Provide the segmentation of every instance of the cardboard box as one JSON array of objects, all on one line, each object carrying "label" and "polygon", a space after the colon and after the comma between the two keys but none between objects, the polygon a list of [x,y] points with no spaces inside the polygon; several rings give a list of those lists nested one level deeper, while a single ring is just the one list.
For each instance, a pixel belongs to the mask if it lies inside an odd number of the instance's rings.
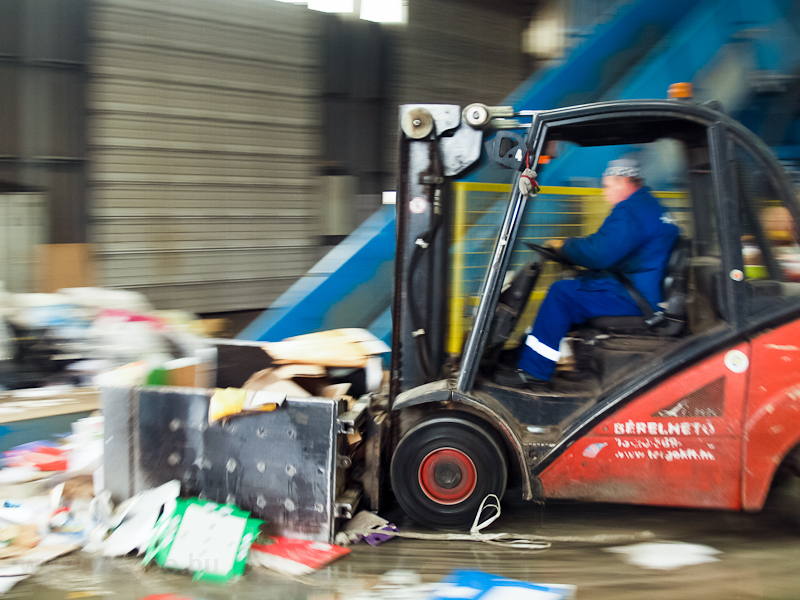
[{"label": "cardboard box", "polygon": [[52,293],[64,288],[85,287],[92,287],[95,283],[95,278],[93,264],[93,247],[89,244],[51,244],[38,246],[36,251],[37,261],[37,291],[45,293]]}]

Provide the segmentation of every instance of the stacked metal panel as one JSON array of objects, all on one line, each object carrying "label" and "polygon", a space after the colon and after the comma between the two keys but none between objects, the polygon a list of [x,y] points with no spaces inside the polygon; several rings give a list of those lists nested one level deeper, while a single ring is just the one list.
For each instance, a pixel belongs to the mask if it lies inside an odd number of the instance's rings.
[{"label": "stacked metal panel", "polygon": [[36,291],[36,246],[47,242],[47,196],[43,192],[27,191],[4,191],[0,188],[0,281],[6,290],[18,293]]},{"label": "stacked metal panel", "polygon": [[91,239],[96,245],[100,281],[103,285],[142,291],[156,306],[208,312],[261,308],[270,304],[318,259],[318,200],[314,175],[320,157],[319,122],[320,53],[316,44],[322,23],[319,15],[300,6],[269,1],[218,0],[97,0],[91,14],[89,109]]},{"label": "stacked metal panel", "polygon": [[499,103],[515,88],[526,74],[521,45],[521,34],[524,26],[523,11],[516,7],[505,7],[500,3],[455,2],[451,0],[409,0],[409,20],[401,50],[399,70],[400,83],[399,96],[400,103],[458,103],[464,105],[474,102]]}]

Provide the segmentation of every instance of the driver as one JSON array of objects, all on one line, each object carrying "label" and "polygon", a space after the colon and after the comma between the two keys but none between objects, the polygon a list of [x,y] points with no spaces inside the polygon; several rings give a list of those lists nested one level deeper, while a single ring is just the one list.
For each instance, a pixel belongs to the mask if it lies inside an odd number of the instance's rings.
[{"label": "driver", "polygon": [[[556,281],[551,287],[539,310],[532,331],[527,337],[516,370],[495,371],[494,382],[511,387],[547,387],[560,356],[559,345],[572,326],[600,316],[639,316],[642,312],[625,288],[609,271],[620,273],[627,277],[656,312],[661,301],[661,284],[667,263],[679,231],[673,220],[643,184],[640,167],[637,161],[630,159],[618,159],[610,162],[603,174],[603,193],[606,201],[614,207],[597,232],[587,237],[548,241],[545,245],[559,252],[572,263],[595,271],[577,279]],[[519,189],[524,193],[530,193],[529,179],[522,176]]]}]

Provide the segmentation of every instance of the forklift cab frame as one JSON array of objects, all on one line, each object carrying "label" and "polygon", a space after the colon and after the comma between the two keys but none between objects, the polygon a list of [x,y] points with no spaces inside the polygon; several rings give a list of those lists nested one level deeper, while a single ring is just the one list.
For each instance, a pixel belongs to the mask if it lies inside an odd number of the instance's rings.
[{"label": "forklift cab frame", "polygon": [[[631,100],[524,113],[482,107],[485,113],[453,124],[452,108],[429,105],[400,107],[403,127],[398,195],[393,344],[390,402],[394,428],[391,476],[395,497],[410,515],[428,526],[449,528],[469,525],[486,494],[502,496],[509,478],[520,482],[524,499],[554,498],[738,510],[760,510],[779,464],[794,463],[800,438],[800,347],[793,342],[800,333],[800,285],[784,282],[768,244],[763,247],[768,282],[746,279],[742,250],[743,221],[755,210],[743,196],[741,165],[737,165],[736,152],[748,153],[795,222],[800,222],[800,209],[791,182],[766,145],[742,125],[710,106],[675,100]],[[446,296],[439,282],[446,281],[448,254],[446,182],[468,168],[482,126],[520,126],[505,119],[531,117],[524,143],[532,164],[537,164],[547,140],[565,140],[584,145],[640,144],[670,136],[697,148],[708,160],[694,169],[710,176],[709,207],[694,206],[698,249],[703,234],[717,236],[719,258],[713,293],[719,322],[702,333],[689,333],[667,344],[650,343],[649,358],[586,394],[545,396],[499,388],[479,379],[479,370],[509,262],[527,203],[536,201],[520,193],[517,173],[488,269],[475,319],[459,361],[449,367],[443,350]],[[420,199],[428,201],[429,214],[419,211]],[[426,133],[426,113],[433,125]],[[414,320],[426,314],[424,326]],[[422,124],[422,132],[407,123]]]}]

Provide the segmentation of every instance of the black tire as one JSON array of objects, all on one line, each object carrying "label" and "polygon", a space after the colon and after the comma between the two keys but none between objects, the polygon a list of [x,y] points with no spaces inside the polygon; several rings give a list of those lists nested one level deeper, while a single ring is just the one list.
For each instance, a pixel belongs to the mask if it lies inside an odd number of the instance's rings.
[{"label": "black tire", "polygon": [[780,522],[784,524],[788,524],[792,531],[800,533],[800,444],[788,453],[779,467],[774,477],[764,509],[769,509],[777,515]]},{"label": "black tire", "polygon": [[443,416],[424,421],[410,430],[397,445],[391,463],[391,480],[395,496],[405,512],[416,521],[434,529],[465,529],[471,526],[482,501],[491,493],[501,499],[507,484],[507,463],[504,450],[494,435],[479,425],[463,419]]}]

